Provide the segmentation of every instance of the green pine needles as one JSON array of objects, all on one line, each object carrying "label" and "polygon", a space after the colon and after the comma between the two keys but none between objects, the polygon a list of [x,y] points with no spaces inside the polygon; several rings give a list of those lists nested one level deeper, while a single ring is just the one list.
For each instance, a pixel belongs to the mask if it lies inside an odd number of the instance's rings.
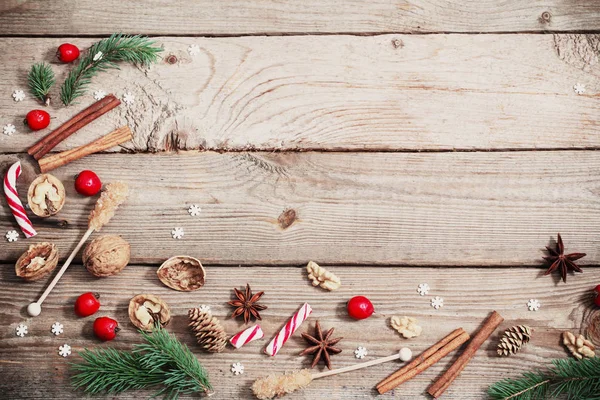
[{"label": "green pine needles", "polygon": [[123,61],[141,65],[148,65],[158,60],[158,54],[163,50],[159,47],[153,46],[154,42],[145,36],[135,35],[113,34],[108,38],[100,40],[92,45],[76,67],[70,72],[61,88],[60,95],[62,101],[64,105],[69,105],[77,98],[83,95],[92,78],[99,73],[112,69],[119,69],[117,62]]},{"label": "green pine needles", "polygon": [[146,343],[135,345],[132,351],[117,350],[110,348],[97,349],[93,351],[86,349],[79,353],[84,362],[72,364],[72,370],[76,372],[72,379],[72,385],[77,388],[83,388],[89,394],[102,394],[114,395],[124,391],[157,388],[157,392],[152,396],[171,400],[178,399],[179,395],[186,395],[196,393],[207,393],[212,391],[207,372],[187,346],[181,343],[164,329],[157,326],[152,333],[141,332]]},{"label": "green pine needles", "polygon": [[31,94],[47,106],[50,104],[50,97],[49,92],[55,82],[55,75],[50,65],[42,62],[40,63],[33,64],[28,75],[28,83]]},{"label": "green pine needles", "polygon": [[596,357],[579,360],[574,358],[553,360],[553,366],[546,371],[532,372],[525,373],[520,379],[506,379],[493,384],[488,390],[488,394],[492,400],[536,400],[562,398],[573,400],[600,400],[600,358]]}]

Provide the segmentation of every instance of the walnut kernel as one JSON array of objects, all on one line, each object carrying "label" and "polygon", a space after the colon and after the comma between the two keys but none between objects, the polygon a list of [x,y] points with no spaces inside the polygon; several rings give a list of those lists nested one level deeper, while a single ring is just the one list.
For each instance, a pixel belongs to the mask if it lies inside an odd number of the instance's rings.
[{"label": "walnut kernel", "polygon": [[58,263],[58,252],[56,247],[53,243],[43,242],[41,243],[31,244],[26,252],[20,256],[15,265],[15,269],[16,275],[27,281],[35,281],[45,276],[54,270]]},{"label": "walnut kernel", "polygon": [[42,174],[33,181],[29,187],[27,198],[29,207],[33,213],[40,217],[48,217],[57,214],[62,208],[64,204],[66,196],[64,187],[61,181],[52,175],[48,174]]},{"label": "walnut kernel", "polygon": [[130,319],[133,325],[144,331],[152,331],[154,327],[155,321],[159,322],[162,327],[166,326],[170,321],[171,317],[169,308],[165,302],[160,297],[150,294],[140,294],[130,300],[128,311]]},{"label": "walnut kernel", "polygon": [[130,258],[130,244],[119,236],[113,235],[105,235],[97,238],[90,242],[86,247],[83,253],[83,263],[89,272],[96,277],[105,277],[117,274],[124,269],[129,262]]},{"label": "walnut kernel", "polygon": [[406,338],[411,338],[419,336],[422,332],[422,327],[417,325],[417,319],[413,317],[403,316],[394,316],[390,318],[390,323],[393,328],[398,331],[399,334]]}]

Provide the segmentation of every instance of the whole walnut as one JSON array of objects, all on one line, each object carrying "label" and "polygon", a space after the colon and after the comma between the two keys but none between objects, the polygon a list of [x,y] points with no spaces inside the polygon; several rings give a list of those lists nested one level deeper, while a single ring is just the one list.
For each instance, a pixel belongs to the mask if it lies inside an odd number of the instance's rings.
[{"label": "whole walnut", "polygon": [[82,257],[83,263],[89,272],[96,277],[105,277],[117,274],[124,269],[129,262],[130,258],[130,244],[119,236],[113,235],[105,235],[95,239],[88,244],[85,249]]}]

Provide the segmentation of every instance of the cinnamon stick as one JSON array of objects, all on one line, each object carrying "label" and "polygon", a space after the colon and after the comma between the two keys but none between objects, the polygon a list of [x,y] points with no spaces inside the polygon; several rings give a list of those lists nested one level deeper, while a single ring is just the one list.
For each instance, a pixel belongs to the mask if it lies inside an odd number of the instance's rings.
[{"label": "cinnamon stick", "polygon": [[393,389],[424,371],[448,354],[459,347],[464,343],[469,340],[469,335],[461,328],[455,330],[425,351],[417,357],[410,363],[401,368],[379,383],[376,388],[381,395]]},{"label": "cinnamon stick", "polygon": [[447,371],[435,382],[428,388],[427,392],[435,398],[440,397],[450,385],[459,375],[473,357],[479,348],[497,328],[504,319],[494,310],[486,320],[480,330],[479,330],[468,344],[464,351]]},{"label": "cinnamon stick", "polygon": [[123,126],[108,134],[90,143],[80,147],[59,153],[40,159],[38,162],[42,173],[45,173],[52,170],[88,155],[102,151],[121,144],[128,141],[132,140],[133,138],[130,128],[127,126]]},{"label": "cinnamon stick", "polygon": [[76,115],[40,140],[36,144],[29,148],[27,152],[37,160],[41,158],[54,148],[55,146],[75,132],[120,104],[120,100],[111,94],[96,102],[80,112]]}]

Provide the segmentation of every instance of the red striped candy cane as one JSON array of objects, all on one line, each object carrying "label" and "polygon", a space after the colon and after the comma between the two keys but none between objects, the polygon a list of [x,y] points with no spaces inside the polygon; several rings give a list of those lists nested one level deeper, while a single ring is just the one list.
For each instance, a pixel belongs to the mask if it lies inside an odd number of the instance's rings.
[{"label": "red striped candy cane", "polygon": [[286,342],[299,327],[308,317],[312,313],[312,309],[308,303],[305,303],[292,317],[281,330],[273,339],[265,349],[265,353],[271,356],[275,356]]},{"label": "red striped candy cane", "polygon": [[264,333],[259,325],[254,326],[250,327],[245,330],[238,333],[231,338],[230,342],[237,350],[246,344],[263,337]]},{"label": "red striped candy cane", "polygon": [[16,161],[9,169],[4,177],[3,183],[5,196],[12,213],[21,229],[27,238],[33,237],[37,234],[31,222],[27,216],[24,208],[18,196],[16,186],[16,182],[21,173],[21,166],[19,161]]}]

